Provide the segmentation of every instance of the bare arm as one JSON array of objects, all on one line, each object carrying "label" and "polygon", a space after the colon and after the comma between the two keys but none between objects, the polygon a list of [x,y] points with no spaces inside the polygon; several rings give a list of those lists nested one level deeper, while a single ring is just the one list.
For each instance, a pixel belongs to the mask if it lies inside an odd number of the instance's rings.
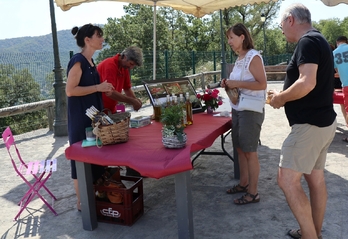
[{"label": "bare arm", "polygon": [[105,82],[102,83],[97,85],[85,86],[79,86],[80,81],[82,74],[81,66],[80,62],[78,62],[74,64],[74,65],[70,70],[68,76],[68,77],[66,85],[66,94],[68,97],[73,96],[82,96],[94,93],[99,91],[100,92],[105,92],[110,91],[115,88],[113,88],[112,84]]},{"label": "bare arm", "polygon": [[272,98],[269,104],[274,108],[279,108],[283,106],[287,102],[296,100],[301,98],[305,96],[315,88],[316,82],[316,74],[318,66],[319,65],[310,63],[311,64],[303,64],[299,66],[299,78],[287,89],[281,92],[272,91]]}]

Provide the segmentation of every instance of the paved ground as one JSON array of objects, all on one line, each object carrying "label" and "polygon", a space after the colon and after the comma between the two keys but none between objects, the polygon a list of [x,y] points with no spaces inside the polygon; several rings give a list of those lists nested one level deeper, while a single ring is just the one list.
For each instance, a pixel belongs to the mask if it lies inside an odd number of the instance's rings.
[{"label": "paved ground", "polygon": [[[81,214],[75,209],[75,197],[72,182],[70,178],[70,166],[64,155],[64,149],[68,146],[67,137],[55,137],[47,128],[14,137],[23,156],[27,159],[54,157],[58,158],[58,170],[46,184],[58,198],[55,204],[55,208],[60,215],[56,216],[38,199],[34,200],[24,212],[18,222],[11,221],[18,209],[17,204],[27,187],[15,174],[9,161],[3,143],[0,144],[1,166],[0,181],[0,231],[1,239],[37,238],[46,239],[56,238],[63,239],[97,239],[101,238],[120,239],[171,239],[177,238],[176,208],[174,186],[174,178],[171,176],[157,180],[158,179],[144,178],[144,214],[132,227],[103,223],[99,223],[99,227],[92,232],[82,230]],[[285,117],[283,109],[276,110],[266,105],[266,118],[262,128],[261,137],[262,144],[259,148],[259,156],[261,167],[259,190],[261,202],[256,204],[241,206],[234,205],[232,201],[236,196],[226,195],[225,190],[238,181],[233,178],[233,163],[225,156],[214,156],[202,155],[195,162],[195,169],[191,171],[192,183],[194,226],[195,238],[204,239],[210,238],[217,239],[245,239],[249,238],[258,239],[264,238],[271,239],[288,238],[285,234],[291,228],[296,228],[297,224],[285,201],[284,197],[276,182],[276,176],[281,144],[289,131],[289,127]],[[338,114],[338,125],[336,135],[329,151],[325,170],[329,197],[323,230],[323,238],[330,239],[343,239],[348,238],[348,199],[347,183],[348,177],[347,143],[341,140],[347,132],[339,106],[335,104],[335,109]],[[283,86],[278,83],[270,83],[268,89],[279,89]],[[212,145],[212,150],[220,148],[220,139]],[[149,114],[149,108],[145,108],[136,114]],[[227,146],[232,154],[231,139],[228,137]],[[224,104],[222,110],[227,109],[228,105]]]}]

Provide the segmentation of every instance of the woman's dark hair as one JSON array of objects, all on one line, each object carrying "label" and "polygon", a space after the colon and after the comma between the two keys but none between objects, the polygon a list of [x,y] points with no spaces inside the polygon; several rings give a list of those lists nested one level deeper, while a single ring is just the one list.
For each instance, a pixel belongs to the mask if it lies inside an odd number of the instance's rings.
[{"label": "woman's dark hair", "polygon": [[85,37],[91,38],[97,31],[97,35],[102,36],[103,36],[103,32],[101,28],[97,26],[95,26],[91,24],[85,24],[85,25],[79,28],[77,27],[72,28],[71,33],[74,35],[78,46],[82,48],[85,46],[85,42],[84,41]]},{"label": "woman's dark hair", "polygon": [[227,30],[226,35],[227,35],[231,32],[238,36],[244,35],[245,38],[243,42],[243,49],[254,49],[253,41],[249,32],[245,26],[241,23],[238,23],[234,25]]}]

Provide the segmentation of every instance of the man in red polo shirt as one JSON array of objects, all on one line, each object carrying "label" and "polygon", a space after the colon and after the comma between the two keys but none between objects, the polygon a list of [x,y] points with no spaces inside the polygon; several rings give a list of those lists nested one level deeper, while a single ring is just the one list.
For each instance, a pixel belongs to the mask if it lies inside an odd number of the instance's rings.
[{"label": "man in red polo shirt", "polygon": [[[99,63],[97,67],[98,72],[100,76],[100,81],[102,82],[106,81],[112,84],[115,89],[111,92],[106,94],[104,93],[102,94],[103,104],[104,108],[110,109],[112,113],[116,113],[116,106],[119,102],[123,102],[132,105],[135,111],[139,110],[142,106],[141,100],[136,97],[131,87],[130,70],[137,66],[141,66],[143,62],[143,55],[142,50],[138,47],[134,46],[130,46],[120,53],[112,57],[106,59]],[[126,175],[131,176],[141,176],[140,173],[133,169],[127,167]],[[124,94],[121,92],[124,91]]]},{"label": "man in red polo shirt", "polygon": [[[110,83],[114,86],[114,91],[107,94],[103,93],[102,96],[103,100],[104,108],[110,109],[112,113],[116,113],[116,106],[119,102],[123,102],[132,105],[134,110],[136,111],[140,109],[142,105],[141,100],[136,97],[131,87],[130,70],[137,66],[141,66],[143,62],[143,54],[141,49],[135,46],[130,46],[121,53],[119,53],[112,57],[108,58],[104,60],[98,64],[97,69],[99,73],[101,82],[106,81]],[[124,91],[124,94],[121,92]]]}]

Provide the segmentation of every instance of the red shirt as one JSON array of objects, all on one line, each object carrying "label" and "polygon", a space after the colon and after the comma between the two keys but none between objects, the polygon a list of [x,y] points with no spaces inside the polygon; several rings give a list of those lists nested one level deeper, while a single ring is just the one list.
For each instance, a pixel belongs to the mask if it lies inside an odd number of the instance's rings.
[{"label": "red shirt", "polygon": [[[124,68],[119,65],[119,61],[120,53],[114,56],[106,59],[99,63],[97,67],[100,77],[100,81],[102,82],[106,81],[112,84],[117,92],[122,92],[122,90],[126,90],[131,88],[130,74],[129,69]],[[104,106],[104,108],[110,109],[114,114],[116,111],[115,107],[118,102],[106,96],[105,93],[102,93],[102,97]]]}]

